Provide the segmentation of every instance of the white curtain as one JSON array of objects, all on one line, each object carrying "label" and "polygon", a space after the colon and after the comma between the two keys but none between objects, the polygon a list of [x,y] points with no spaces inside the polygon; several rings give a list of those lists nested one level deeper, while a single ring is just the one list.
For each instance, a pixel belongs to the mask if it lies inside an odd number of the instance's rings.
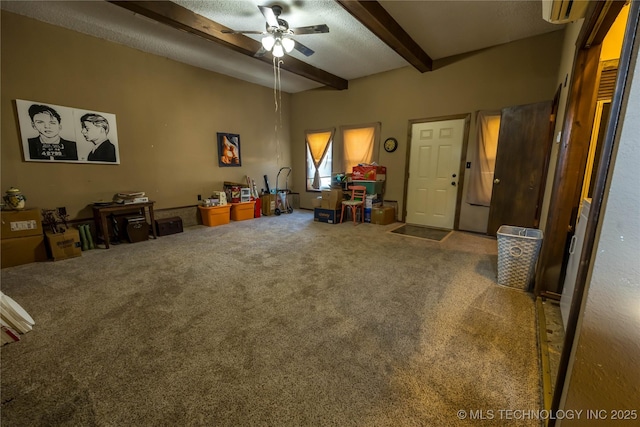
[{"label": "white curtain", "polygon": [[490,206],[493,184],[493,180],[500,124],[501,114],[499,111],[480,111],[477,113],[476,128],[476,137],[471,149],[470,157],[471,165],[468,187],[466,198],[467,203],[474,205],[485,206]]},{"label": "white curtain", "polygon": [[342,127],[343,157],[343,170],[347,173],[351,173],[352,167],[362,163],[369,164],[378,161],[378,145],[380,127],[379,123],[368,125],[363,125],[356,127]]},{"label": "white curtain", "polygon": [[314,164],[313,172],[314,176],[312,187],[315,189],[320,189],[320,182],[319,167],[327,153],[327,149],[333,137],[334,130],[327,131],[306,131],[306,142]]}]

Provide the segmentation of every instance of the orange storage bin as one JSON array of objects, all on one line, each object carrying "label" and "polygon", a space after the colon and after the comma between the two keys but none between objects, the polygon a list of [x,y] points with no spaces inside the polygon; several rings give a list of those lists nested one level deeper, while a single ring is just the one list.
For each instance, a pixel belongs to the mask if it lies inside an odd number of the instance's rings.
[{"label": "orange storage bin", "polygon": [[231,220],[238,221],[246,220],[254,218],[255,201],[249,201],[251,202],[237,203],[231,203]]},{"label": "orange storage bin", "polygon": [[202,219],[204,225],[212,227],[219,225],[228,224],[230,221],[230,210],[231,206],[227,204],[228,205],[208,207],[200,206],[198,207],[200,211]]}]

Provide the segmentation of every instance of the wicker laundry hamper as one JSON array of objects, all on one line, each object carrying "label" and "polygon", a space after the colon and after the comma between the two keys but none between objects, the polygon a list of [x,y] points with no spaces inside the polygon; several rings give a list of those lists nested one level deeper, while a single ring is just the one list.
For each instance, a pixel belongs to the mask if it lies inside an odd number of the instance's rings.
[{"label": "wicker laundry hamper", "polygon": [[515,288],[527,291],[535,274],[535,269],[543,237],[543,232],[538,229],[519,227],[506,225],[502,225],[497,232],[498,254],[498,284]]}]

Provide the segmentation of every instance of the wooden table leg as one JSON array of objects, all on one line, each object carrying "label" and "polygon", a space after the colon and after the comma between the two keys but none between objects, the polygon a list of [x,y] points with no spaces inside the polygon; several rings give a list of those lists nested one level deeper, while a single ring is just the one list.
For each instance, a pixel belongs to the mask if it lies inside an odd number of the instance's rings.
[{"label": "wooden table leg", "polygon": [[156,238],[157,240],[157,233],[155,225],[154,214],[153,205],[149,205],[148,207],[150,220],[151,224],[152,234],[155,240]]},{"label": "wooden table leg", "polygon": [[101,220],[101,226],[103,235],[103,239],[105,246],[106,249],[109,249],[109,238],[108,225],[107,220],[106,213],[102,213],[100,214]]},{"label": "wooden table leg", "polygon": [[[94,220],[96,227],[97,237],[102,239],[107,249],[109,248],[108,231],[106,215],[99,210],[94,207],[93,211],[94,213]],[[98,240],[96,240],[96,245],[98,244]]]}]

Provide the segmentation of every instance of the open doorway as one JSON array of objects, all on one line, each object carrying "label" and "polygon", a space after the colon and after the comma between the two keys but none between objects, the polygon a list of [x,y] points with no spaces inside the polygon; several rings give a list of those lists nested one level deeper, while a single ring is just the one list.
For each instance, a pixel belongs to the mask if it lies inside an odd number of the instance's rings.
[{"label": "open doorway", "polygon": [[[544,243],[537,272],[535,292],[539,300],[559,301],[568,279],[575,290],[566,294],[571,299],[565,321],[560,320],[560,331],[563,335],[555,371],[548,373],[551,378],[543,379],[545,390],[545,407],[555,411],[560,405],[561,395],[571,356],[585,286],[592,262],[592,255],[613,145],[621,102],[620,97],[623,91],[631,55],[629,47],[637,25],[637,17],[626,26],[630,7],[638,14],[638,6],[617,2],[597,3],[593,2],[576,43],[577,49],[566,111],[545,232],[546,249]],[[573,239],[581,208],[591,199],[589,212],[583,221],[583,248],[572,250],[577,258],[575,276],[569,277],[564,271],[568,263],[570,244]],[[611,77],[612,85],[607,96],[600,96],[607,79],[607,72]],[[554,329],[540,323],[541,342],[545,331]],[[616,51],[616,58],[607,57],[607,48]],[[619,60],[619,65],[611,68],[611,59]]]},{"label": "open doorway", "polygon": [[[617,71],[618,59],[608,61],[602,61],[597,98],[595,108],[595,112],[588,149],[587,160],[581,185],[582,189],[579,201],[573,236],[569,242],[569,251],[565,254],[568,258],[563,270],[564,279],[559,303],[563,324],[563,330],[566,330],[575,287],[575,283],[580,263],[580,258],[584,242],[584,236],[590,208],[596,182],[597,172],[602,159],[602,151],[611,112],[611,106]],[[617,41],[621,47],[622,40]]]}]

